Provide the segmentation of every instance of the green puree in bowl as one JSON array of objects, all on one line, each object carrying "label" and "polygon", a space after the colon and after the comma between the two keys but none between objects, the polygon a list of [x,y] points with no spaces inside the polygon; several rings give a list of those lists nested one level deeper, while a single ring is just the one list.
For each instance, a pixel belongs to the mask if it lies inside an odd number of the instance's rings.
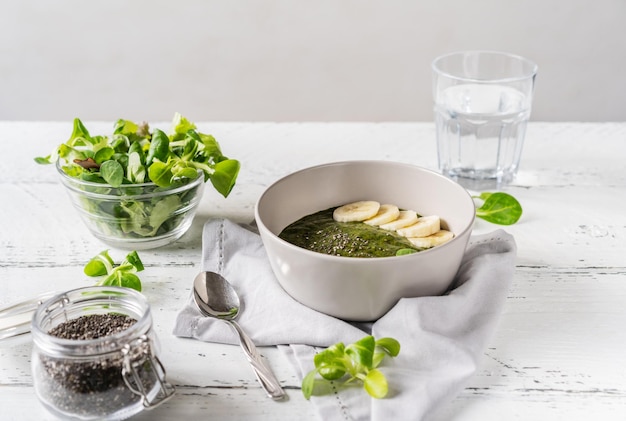
[{"label": "green puree in bowl", "polygon": [[280,238],[294,245],[316,252],[332,255],[351,257],[387,257],[416,252],[422,250],[414,246],[405,238],[391,231],[386,230],[360,222],[337,222],[333,218],[334,207],[304,217],[287,226],[279,235]]}]

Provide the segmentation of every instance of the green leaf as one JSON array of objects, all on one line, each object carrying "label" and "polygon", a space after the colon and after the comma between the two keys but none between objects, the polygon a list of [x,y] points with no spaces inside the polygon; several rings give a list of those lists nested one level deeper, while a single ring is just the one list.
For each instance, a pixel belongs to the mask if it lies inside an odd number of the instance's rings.
[{"label": "green leaf", "polygon": [[107,183],[114,187],[118,187],[122,184],[124,176],[124,172],[122,166],[119,162],[112,160],[108,160],[110,161],[103,162],[100,167],[100,173],[101,175]]},{"label": "green leaf", "polygon": [[129,139],[126,135],[116,134],[118,135],[114,135],[109,147],[113,149],[115,153],[127,153],[131,143]]},{"label": "green leaf", "polygon": [[198,169],[195,164],[195,163],[190,161],[176,160],[172,168],[172,176],[174,179],[187,178],[192,180],[198,177]]},{"label": "green leaf", "polygon": [[337,343],[318,353],[314,357],[314,363],[317,370],[322,377],[327,380],[333,380],[338,379],[344,376],[347,370],[344,359],[345,347],[343,343]]},{"label": "green leaf", "polygon": [[148,175],[150,180],[160,187],[169,187],[172,182],[173,174],[171,170],[173,165],[172,163],[167,164],[163,162],[159,161],[154,161],[150,166],[148,170]]},{"label": "green leaf", "polygon": [[144,224],[147,224],[147,220],[149,212],[144,203],[137,201],[127,201],[122,203],[120,207],[129,217],[120,221],[120,227],[123,232],[127,234],[130,233],[135,233],[141,236],[150,236],[153,231],[150,227],[144,229]]},{"label": "green leaf", "polygon": [[[309,399],[313,392],[320,393],[319,388],[315,388],[315,375],[319,373],[323,381],[327,382],[334,381],[333,385],[344,386],[352,382],[361,382],[369,395],[375,398],[382,398],[388,394],[388,383],[382,372],[375,368],[385,355],[396,356],[400,351],[400,344],[393,338],[382,338],[377,342],[373,336],[369,335],[354,343],[347,346],[340,342],[318,353],[314,357],[315,370],[309,372],[304,378],[302,384],[302,391],[305,398]],[[383,352],[374,352],[375,349],[381,349]],[[350,375],[345,376],[346,372]],[[327,389],[326,393],[331,392]]]},{"label": "green leaf", "polygon": [[136,152],[131,152],[128,156],[127,179],[132,183],[145,183],[146,173],[145,167],[142,165],[140,153]]},{"label": "green leaf", "polygon": [[326,349],[318,353],[314,357],[314,362],[316,366],[321,362],[335,358],[340,358],[344,356],[345,350],[345,345],[341,342],[340,342],[326,348]]},{"label": "green leaf", "polygon": [[125,144],[119,143],[116,150],[120,151],[124,148],[130,152],[129,146],[136,142],[141,145],[146,144],[149,148],[149,138],[150,140],[149,125],[145,122],[140,124],[127,120],[120,119],[115,124],[113,137],[116,139],[123,139]]},{"label": "green leaf", "polygon": [[152,138],[149,150],[146,159],[146,165],[150,166],[155,159],[162,162],[166,162],[168,160],[169,152],[169,139],[167,135],[162,131],[156,128],[153,133]]},{"label": "green leaf", "polygon": [[113,271],[112,273],[100,280],[97,284],[97,285],[104,286],[121,286],[121,282],[119,276],[119,272]]},{"label": "green leaf", "polygon": [[51,159],[52,155],[49,155],[45,157],[38,157],[34,158],[35,162],[42,165],[51,164],[53,163]]},{"label": "green leaf", "polygon": [[179,168],[174,172],[173,173],[174,178],[184,178],[193,179],[197,178],[198,174],[198,170],[194,167],[182,167],[184,168]]},{"label": "green leaf", "polygon": [[492,193],[484,192],[479,195],[474,197],[484,200],[482,206],[476,209],[476,216],[494,224],[505,225],[511,225],[516,223],[520,218],[522,214],[522,208],[520,203],[512,196],[506,193],[500,192]]},{"label": "green leaf", "polygon": [[203,154],[208,157],[213,157],[214,161],[221,161],[223,157],[220,146],[214,136],[207,134],[198,133],[198,137],[203,145]]},{"label": "green leaf", "polygon": [[129,272],[120,272],[119,278],[120,280],[120,286],[127,288],[131,288],[141,292],[142,289],[141,282],[138,276],[133,273]]},{"label": "green leaf", "polygon": [[117,286],[131,288],[140,291],[142,287],[140,279],[135,273],[144,270],[143,264],[137,252],[133,251],[129,252],[123,262],[119,265],[115,266],[113,259],[109,256],[108,250],[105,250],[92,258],[84,267],[84,272],[87,276],[100,278],[96,285],[107,286]]},{"label": "green leaf", "polygon": [[395,357],[399,354],[400,350],[400,343],[395,339],[387,337],[376,340],[375,343],[376,347],[381,349],[391,357]]},{"label": "green leaf", "polygon": [[125,259],[122,263],[123,266],[126,262],[127,263],[131,265],[135,268],[135,270],[139,272],[144,270],[144,266],[142,261],[139,256],[137,251],[132,251],[127,254],[127,255]]},{"label": "green leaf", "polygon": [[195,124],[191,122],[187,119],[177,112],[173,117],[172,126],[173,133],[178,136],[176,137],[181,137],[185,135],[188,131],[196,129]]},{"label": "green leaf", "polygon": [[348,356],[356,363],[367,368],[373,368],[373,358],[375,347],[375,340],[373,336],[369,335],[348,346],[345,351]]},{"label": "green leaf", "polygon": [[226,198],[230,193],[235,184],[240,168],[240,164],[237,160],[231,159],[227,159],[216,164],[213,174],[210,175],[210,180],[216,190]]},{"label": "green leaf", "polygon": [[384,352],[375,352],[373,356],[372,367],[373,368],[375,368],[379,366],[380,364],[384,359],[384,358],[387,354]]},{"label": "green leaf", "polygon": [[76,159],[83,160],[90,157],[93,157],[94,153],[93,150],[86,149],[84,150],[79,150],[69,145],[65,144],[61,144],[58,148],[56,153],[58,158],[63,158],[67,162],[71,162]]},{"label": "green leaf", "polygon": [[348,368],[345,364],[345,360],[335,359],[333,360],[326,361],[318,365],[317,370],[321,377],[325,379],[330,381],[339,379],[345,376],[347,372]]},{"label": "green leaf", "polygon": [[190,137],[185,141],[181,158],[183,160],[191,160],[194,158],[198,151],[199,146],[199,141],[194,138]]},{"label": "green leaf", "polygon": [[82,122],[79,118],[75,118],[73,122],[73,130],[70,138],[67,143],[75,144],[77,140],[81,143],[84,143],[83,139],[91,143],[91,137],[88,131]]},{"label": "green leaf", "polygon": [[317,372],[316,370],[312,370],[303,378],[302,385],[302,392],[305,398],[305,399],[309,400],[312,395],[314,387],[315,381],[315,376]]},{"label": "green leaf", "polygon": [[84,273],[88,276],[96,277],[106,275],[112,271],[114,263],[109,254],[108,250],[104,250],[89,261],[84,268]]},{"label": "green leaf", "polygon": [[163,196],[153,207],[149,217],[149,223],[153,230],[154,235],[161,225],[172,216],[173,212],[178,209],[181,205],[180,196],[177,195]]},{"label": "green leaf", "polygon": [[106,146],[98,150],[95,154],[93,159],[97,162],[95,163],[101,164],[106,161],[110,159],[115,154],[115,150],[111,147]]},{"label": "green leaf", "polygon": [[127,136],[136,133],[138,129],[138,125],[131,121],[122,119],[118,119],[114,126],[114,134],[122,134]]},{"label": "green leaf", "polygon": [[67,175],[73,176],[79,178],[84,181],[96,183],[101,183],[106,184],[106,182],[99,173],[93,173],[87,170],[83,170],[81,166],[75,166],[69,167],[66,171]]},{"label": "green leaf", "polygon": [[380,371],[376,369],[371,369],[367,374],[364,380],[364,387],[367,392],[371,397],[379,399],[383,398],[387,395],[388,391],[388,384],[385,376]]},{"label": "green leaf", "polygon": [[133,153],[137,153],[139,155],[141,163],[144,164],[145,162],[145,153],[141,144],[139,141],[136,141],[132,142],[129,148],[128,153],[129,155]]}]

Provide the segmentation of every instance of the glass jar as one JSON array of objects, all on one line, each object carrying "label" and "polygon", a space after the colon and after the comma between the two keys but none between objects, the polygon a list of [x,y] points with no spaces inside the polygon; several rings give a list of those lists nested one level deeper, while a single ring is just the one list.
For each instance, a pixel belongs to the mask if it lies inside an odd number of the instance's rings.
[{"label": "glass jar", "polygon": [[[33,350],[32,355],[32,372],[36,394],[44,406],[57,416],[84,420],[108,420],[128,418],[144,409],[152,408],[173,395],[174,387],[165,380],[165,371],[157,356],[159,346],[153,327],[149,304],[143,295],[131,289],[114,287],[86,287],[59,294],[39,306],[32,319]],[[93,339],[69,339],[51,334],[51,330],[71,321],[76,324],[93,315],[128,316],[136,321],[120,331]]]}]

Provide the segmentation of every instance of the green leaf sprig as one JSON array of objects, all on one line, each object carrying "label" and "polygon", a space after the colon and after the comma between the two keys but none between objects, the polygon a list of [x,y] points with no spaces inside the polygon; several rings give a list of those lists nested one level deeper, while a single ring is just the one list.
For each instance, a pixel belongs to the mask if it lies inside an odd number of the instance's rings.
[{"label": "green leaf sprig", "polygon": [[210,181],[216,190],[225,197],[229,195],[235,184],[240,167],[239,161],[228,158],[222,154],[219,144],[213,136],[198,132],[195,125],[177,112],[173,118],[171,132],[168,134],[156,128],[151,132],[147,123],[138,124],[128,120],[121,119],[116,122],[111,136],[92,136],[79,118],[74,119],[72,135],[49,156],[35,158],[35,162],[42,164],[50,164],[61,160],[61,167],[67,175],[87,181],[108,184],[114,187],[118,187],[124,184],[136,184],[152,182],[158,186],[165,188],[178,185],[183,180],[196,179],[199,169],[203,172],[205,182]]},{"label": "green leaf sprig", "polygon": [[102,286],[117,286],[131,288],[141,292],[142,287],[140,279],[135,273],[145,270],[143,264],[137,252],[132,250],[119,265],[116,265],[110,256],[108,250],[104,250],[90,260],[84,267],[84,273],[88,276],[101,278],[95,285]]},{"label": "green leaf sprig", "polygon": [[369,335],[352,344],[346,346],[341,342],[331,346],[315,355],[314,359],[315,369],[311,370],[304,378],[302,384],[302,393],[306,399],[310,399],[314,392],[317,374],[321,375],[322,381],[342,381],[343,386],[356,381],[362,382],[367,393],[374,398],[384,398],[388,392],[388,384],[385,376],[377,368],[386,355],[396,357],[400,351],[400,345],[398,341],[392,338],[383,338],[376,340],[373,336]]},{"label": "green leaf sprig", "polygon": [[471,196],[475,199],[479,199],[483,201],[482,205],[476,209],[476,216],[489,222],[501,225],[511,225],[516,223],[520,218],[522,214],[522,207],[516,198],[506,193],[500,192],[490,193],[492,192],[484,192],[477,196]]}]

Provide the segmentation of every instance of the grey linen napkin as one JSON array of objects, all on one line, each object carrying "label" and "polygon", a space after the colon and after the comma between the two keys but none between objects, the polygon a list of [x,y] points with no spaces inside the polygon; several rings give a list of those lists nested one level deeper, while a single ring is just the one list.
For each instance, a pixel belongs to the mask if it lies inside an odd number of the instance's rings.
[{"label": "grey linen napkin", "polygon": [[[476,370],[488,341],[494,331],[512,279],[515,267],[516,247],[513,237],[500,229],[489,234],[472,237],[451,290],[446,295],[402,299],[385,315],[373,323],[349,323],[310,309],[291,298],[280,286],[272,271],[259,235],[250,227],[243,227],[225,219],[214,219],[204,225],[202,269],[220,273],[233,284],[240,296],[243,308],[238,321],[258,346],[278,345],[301,379],[313,367],[313,356],[320,349],[338,342],[351,343],[370,333],[377,338],[393,337],[401,343],[401,353],[395,358],[386,358],[381,367],[389,383],[389,395],[384,399],[372,399],[362,389],[355,387],[338,389],[333,386],[327,395],[313,396],[311,400],[322,420],[427,420],[440,408],[456,396]],[[238,340],[231,328],[223,322],[201,317],[191,298],[178,315],[173,332],[176,336],[196,338],[203,341],[236,344]]]}]

